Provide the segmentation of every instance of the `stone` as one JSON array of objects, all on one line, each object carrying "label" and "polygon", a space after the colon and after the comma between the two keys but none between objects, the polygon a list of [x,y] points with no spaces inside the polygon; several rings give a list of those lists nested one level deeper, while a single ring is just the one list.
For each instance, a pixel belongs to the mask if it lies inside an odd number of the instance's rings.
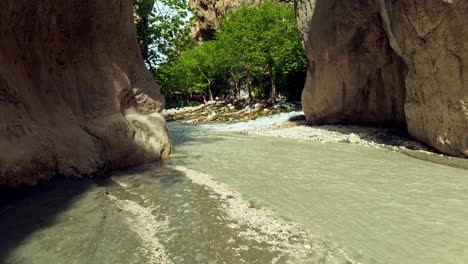
[{"label": "stone", "polygon": [[298,0],[295,5],[299,29],[309,63],[307,80],[302,95],[303,108],[307,121],[312,124],[375,124],[396,127],[406,127],[412,136],[447,154],[468,157],[468,73],[467,69],[468,55],[468,27],[466,27],[466,15],[468,11],[468,2],[463,0],[446,1],[442,0],[415,1],[367,0],[346,1],[330,0]]},{"label": "stone", "polygon": [[350,143],[354,144],[358,144],[361,143],[361,138],[357,135],[353,133],[351,133],[348,137],[347,141]]},{"label": "stone", "polygon": [[216,119],[218,117],[217,113],[214,112],[212,113],[211,114],[207,116],[206,120],[208,121],[212,121]]},{"label": "stone", "polygon": [[133,18],[133,8],[131,0],[106,0],[94,1],[72,0],[65,1],[47,0],[36,1],[22,0],[4,0],[0,9],[0,95],[0,186],[32,185],[56,175],[67,177],[79,177],[104,174],[110,170],[153,161],[170,156],[171,148],[166,123],[160,112],[164,107],[164,100],[152,76],[146,68],[138,46]]}]

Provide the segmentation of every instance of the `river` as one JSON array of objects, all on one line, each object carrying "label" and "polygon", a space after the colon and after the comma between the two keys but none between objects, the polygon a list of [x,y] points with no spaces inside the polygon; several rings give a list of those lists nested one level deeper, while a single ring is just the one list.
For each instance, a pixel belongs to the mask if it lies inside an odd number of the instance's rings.
[{"label": "river", "polygon": [[468,263],[468,171],[422,160],[397,152],[344,143],[324,143],[244,135],[189,126],[171,124],[171,131],[176,153],[170,160],[121,170],[106,178],[77,180],[57,179],[34,188],[3,197],[0,206],[0,263],[10,264],[133,263]]}]

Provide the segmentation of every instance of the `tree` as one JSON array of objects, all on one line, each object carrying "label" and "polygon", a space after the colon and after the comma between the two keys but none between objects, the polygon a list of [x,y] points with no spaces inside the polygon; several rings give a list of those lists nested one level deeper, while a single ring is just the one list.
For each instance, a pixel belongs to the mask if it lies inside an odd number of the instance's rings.
[{"label": "tree", "polygon": [[162,65],[157,71],[157,78],[163,89],[163,93],[168,94],[173,94],[177,92],[202,92],[207,94],[209,100],[213,100],[213,90],[217,84],[220,76],[220,68],[221,62],[217,56],[217,48],[215,42],[208,42],[196,48],[188,50],[178,57]]},{"label": "tree", "polygon": [[[156,71],[156,75],[164,93],[169,96],[177,92],[198,92],[205,93],[211,100],[214,94],[227,94],[234,98],[239,98],[241,90],[246,90],[249,98],[253,97],[254,93],[258,97],[266,96],[273,102],[276,98],[278,92],[287,95],[298,93],[292,90],[302,89],[305,78],[306,62],[303,49],[299,39],[293,7],[289,4],[266,2],[261,7],[243,7],[226,16],[221,20],[220,31],[215,34],[215,39],[190,48],[179,55],[173,57]],[[303,83],[299,85],[295,84],[297,78]]]},{"label": "tree", "polygon": [[247,77],[253,75],[257,76],[266,75],[269,88],[268,96],[271,101],[274,101],[277,95],[277,85],[281,79],[295,71],[300,71],[304,72],[306,63],[302,46],[299,39],[294,11],[292,5],[270,2],[265,2],[260,8],[250,7],[243,7],[224,18],[221,24],[221,30],[216,36],[217,41],[222,42],[221,46],[226,47],[226,53],[233,59],[229,61],[231,65],[238,65],[237,70]]},{"label": "tree", "polygon": [[192,40],[189,35],[192,22],[192,18],[191,11],[186,0],[133,0],[136,27],[138,40],[144,60],[150,70],[154,72],[158,65],[171,57],[176,56],[186,47],[188,47]]}]

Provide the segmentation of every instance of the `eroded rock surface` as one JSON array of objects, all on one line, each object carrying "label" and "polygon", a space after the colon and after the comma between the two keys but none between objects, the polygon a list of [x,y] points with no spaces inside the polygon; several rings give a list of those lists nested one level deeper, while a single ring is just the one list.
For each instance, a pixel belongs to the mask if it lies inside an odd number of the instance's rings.
[{"label": "eroded rock surface", "polygon": [[392,41],[394,50],[401,54],[409,69],[406,78],[406,90],[405,111],[409,132],[415,137],[429,144],[443,152],[459,156],[463,155],[468,157],[468,22],[468,2],[461,0],[433,0],[420,3],[412,1],[399,1],[392,5],[390,1],[386,1],[385,8],[392,19],[387,20],[387,30]]},{"label": "eroded rock surface", "polygon": [[263,1],[259,0],[189,0],[189,5],[193,8],[198,19],[192,31],[192,38],[198,41],[205,41],[210,40],[214,37],[214,33],[218,30],[219,24],[219,19],[224,15],[233,10],[242,6],[247,6],[258,5]]},{"label": "eroded rock surface", "polygon": [[[192,31],[192,38],[201,42],[213,39],[215,33],[219,28],[220,19],[225,15],[243,6],[260,6],[263,0],[189,0],[189,4],[193,10],[198,19],[197,20]],[[274,0],[275,2],[292,3],[292,0]]]},{"label": "eroded rock surface", "polygon": [[326,0],[297,0],[296,7],[299,27],[310,63],[306,85],[302,97],[304,111],[308,121],[314,124],[327,124],[342,123],[363,124],[406,125],[411,135],[445,153],[458,156],[468,156],[468,74],[467,69],[468,47],[468,29],[467,25],[468,2],[461,0],[402,1],[378,0],[373,1],[361,0],[350,1]]},{"label": "eroded rock surface", "polygon": [[80,0],[59,1],[55,0],[2,0],[0,11],[0,114],[0,185],[12,186],[24,184],[34,184],[39,180],[57,175],[68,176],[82,176],[102,173],[108,170],[156,160],[168,156],[171,150],[165,120],[159,112],[164,108],[164,100],[150,73],[146,69],[140,54],[133,23],[132,0],[104,0],[100,1]]}]

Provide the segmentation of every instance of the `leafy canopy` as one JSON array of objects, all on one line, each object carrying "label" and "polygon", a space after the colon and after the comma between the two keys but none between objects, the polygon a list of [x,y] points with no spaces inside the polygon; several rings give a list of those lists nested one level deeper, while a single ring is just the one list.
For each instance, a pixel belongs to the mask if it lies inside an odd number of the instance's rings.
[{"label": "leafy canopy", "polygon": [[137,35],[143,57],[150,70],[154,70],[158,65],[175,56],[192,42],[190,35],[190,28],[192,24],[193,16],[186,0],[133,0],[135,15],[135,22],[137,31]]},{"label": "leafy canopy", "polygon": [[242,7],[222,18],[219,32],[215,34],[215,39],[188,50],[164,63],[157,71],[156,76],[161,85],[163,91],[167,96],[179,92],[200,92],[208,94],[224,95],[239,97],[241,90],[246,90],[249,96],[264,97],[268,95],[272,97],[276,97],[276,90],[287,96],[295,97],[302,89],[305,78],[306,62],[303,49],[299,39],[293,6],[289,4],[266,2],[259,7]]}]

